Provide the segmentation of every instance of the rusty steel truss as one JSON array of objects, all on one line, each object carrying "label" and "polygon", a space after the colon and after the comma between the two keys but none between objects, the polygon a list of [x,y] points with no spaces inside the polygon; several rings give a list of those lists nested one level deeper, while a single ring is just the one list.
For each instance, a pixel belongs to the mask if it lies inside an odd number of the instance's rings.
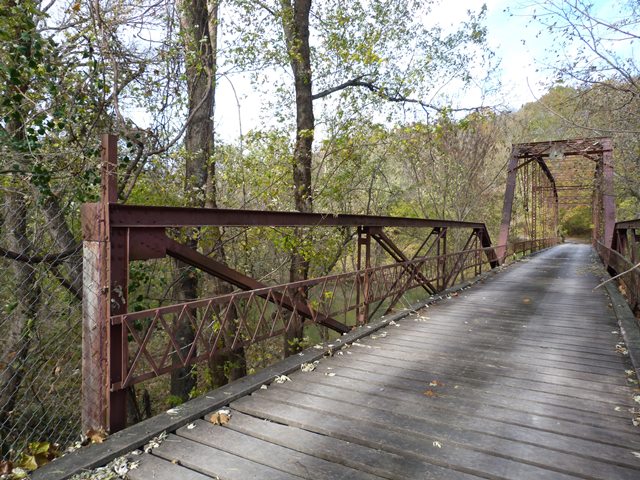
[{"label": "rusty steel truss", "polygon": [[[82,206],[84,271],[83,276],[83,426],[84,430],[101,428],[113,432],[124,428],[126,423],[127,387],[200,362],[213,360],[222,353],[234,351],[283,334],[296,318],[343,334],[377,314],[389,312],[409,289],[421,288],[428,296],[442,291],[466,275],[477,275],[484,269],[496,267],[512,254],[524,254],[550,246],[556,239],[535,239],[502,246],[498,255],[492,246],[489,234],[483,223],[374,216],[240,210],[118,205],[116,191],[117,137],[104,135],[102,152],[103,165],[101,202]],[[280,285],[268,285],[209,257],[169,236],[172,228],[220,226],[352,227],[356,232],[356,271]],[[136,260],[158,259],[172,257],[230,284],[237,288],[232,293],[138,312],[128,312],[129,263]],[[386,228],[412,228],[425,232],[420,246],[410,257],[387,235]],[[195,338],[186,346],[178,342],[175,326],[186,321],[191,325]],[[371,251],[374,242],[385,251],[393,262],[379,267],[372,266]],[[448,252],[447,238],[450,231],[461,232],[466,240],[462,248]],[[232,321],[233,329],[224,328]]]},{"label": "rusty steel truss", "polygon": [[599,242],[595,244],[600,257],[610,274],[619,276],[618,280],[622,286],[631,309],[638,313],[640,313],[640,219],[619,222],[615,224],[611,248]]},{"label": "rusty steel truss", "polygon": [[[498,245],[506,245],[510,237],[517,189],[521,185],[520,194],[525,226],[521,235],[533,240],[537,238],[558,235],[559,206],[569,207],[585,205],[591,207],[593,228],[592,233],[592,240],[594,244],[598,241],[610,246],[612,241],[615,218],[615,199],[613,187],[613,150],[611,138],[605,137],[526,143],[513,145],[508,165],[507,180]],[[578,158],[589,159],[591,166],[591,172],[579,172],[592,177],[590,183],[577,183],[574,178],[569,177],[566,184],[559,178],[569,161]],[[498,247],[498,256],[502,252]],[[579,194],[584,191],[587,196]]]}]

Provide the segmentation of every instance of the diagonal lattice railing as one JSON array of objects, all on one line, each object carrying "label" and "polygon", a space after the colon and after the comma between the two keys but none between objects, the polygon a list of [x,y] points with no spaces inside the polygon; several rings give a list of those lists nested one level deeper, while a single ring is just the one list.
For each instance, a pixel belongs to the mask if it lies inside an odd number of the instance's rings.
[{"label": "diagonal lattice railing", "polygon": [[[290,326],[293,320],[305,311],[315,312],[306,322],[317,324],[320,317],[339,319],[346,324],[353,324],[354,315],[348,315],[367,305],[381,303],[425,284],[445,284],[448,280],[452,284],[459,275],[473,276],[490,267],[485,255],[485,249],[470,249],[445,255],[417,258],[409,261],[351,272],[247,291],[240,291],[220,296],[111,317],[111,325],[122,325],[122,352],[120,381],[111,384],[111,389],[118,390],[166,374],[177,368],[182,368],[213,359],[217,355],[247,348],[265,340],[282,335]],[[529,253],[550,246],[551,242],[545,239],[509,245],[509,255]],[[178,341],[178,326],[186,321],[190,323],[195,333],[194,340],[185,346]],[[369,285],[365,295],[356,296],[357,289],[366,281]],[[297,292],[304,292],[304,302],[296,302]],[[232,336],[224,336],[227,331],[235,332]],[[286,299],[294,308],[284,305]],[[232,329],[227,328],[230,321],[234,324]]]}]

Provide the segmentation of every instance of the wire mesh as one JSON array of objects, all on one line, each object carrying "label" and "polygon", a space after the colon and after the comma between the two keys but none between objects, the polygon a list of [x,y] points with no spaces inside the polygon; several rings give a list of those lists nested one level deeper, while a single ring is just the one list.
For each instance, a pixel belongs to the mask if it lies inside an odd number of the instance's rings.
[{"label": "wire mesh", "polygon": [[[3,457],[20,450],[29,442],[38,441],[66,444],[78,436],[80,423],[81,349],[81,329],[82,261],[81,246],[73,234],[67,218],[69,212],[32,201],[28,192],[4,187],[0,193],[2,229],[0,233],[0,268],[3,273],[0,285],[0,409],[0,447]],[[78,215],[74,210],[69,216]]]},{"label": "wire mesh", "polygon": [[31,442],[45,442],[56,443],[63,447],[78,439],[80,433],[82,306],[82,247],[80,227],[80,203],[97,199],[99,187],[98,151],[91,145],[74,150],[57,149],[55,155],[48,155],[45,151],[19,152],[3,144],[0,148],[0,338],[0,453],[3,458],[15,456]]}]

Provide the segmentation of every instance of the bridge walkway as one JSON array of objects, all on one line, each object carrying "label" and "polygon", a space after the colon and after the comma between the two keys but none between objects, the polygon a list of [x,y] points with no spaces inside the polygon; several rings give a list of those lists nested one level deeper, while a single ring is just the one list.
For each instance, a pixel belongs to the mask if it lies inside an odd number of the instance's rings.
[{"label": "bridge walkway", "polygon": [[225,426],[213,425],[207,416],[169,434],[159,447],[141,456],[140,466],[128,474],[132,480],[181,478],[186,480],[219,479],[474,479],[640,479],[640,434],[632,423],[633,397],[639,393],[629,374],[632,369],[623,351],[617,320],[604,289],[592,290],[599,282],[602,268],[589,245],[563,244],[513,265],[486,280],[386,327],[318,362],[313,371],[292,373],[280,384],[273,383],[231,403],[231,418]]},{"label": "bridge walkway", "polygon": [[202,419],[179,429],[143,459],[141,466],[129,473],[133,480],[156,478],[295,479],[299,478],[322,479],[432,478],[437,479],[640,479],[640,435],[632,423],[634,389],[626,372],[631,368],[617,346],[622,341],[610,301],[602,289],[592,291],[599,281],[599,264],[589,245],[564,244],[512,266],[482,283],[422,310],[318,362],[314,371],[293,373],[281,384],[274,383],[230,404],[231,420],[223,427]]}]

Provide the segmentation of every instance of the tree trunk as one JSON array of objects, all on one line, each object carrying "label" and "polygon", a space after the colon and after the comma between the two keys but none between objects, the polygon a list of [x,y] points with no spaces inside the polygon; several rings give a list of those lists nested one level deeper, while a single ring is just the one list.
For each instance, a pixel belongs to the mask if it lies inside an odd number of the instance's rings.
[{"label": "tree trunk", "polygon": [[[296,211],[307,213],[313,211],[311,183],[312,151],[315,124],[313,112],[312,87],[312,77],[309,40],[309,18],[312,0],[281,0],[282,10],[282,25],[286,41],[287,49],[294,78],[296,109],[296,138],[293,168],[294,200]],[[303,337],[303,319],[298,315],[285,335],[284,351],[287,356],[297,352],[301,349],[300,343]],[[309,262],[300,252],[299,248],[291,254],[290,277],[291,282],[308,279]],[[302,245],[304,233],[302,229],[294,229],[298,245]],[[306,293],[302,291],[296,293],[297,301],[304,302]]]},{"label": "tree trunk", "polygon": [[[208,165],[212,149],[213,113],[213,99],[214,95],[213,70],[214,59],[209,38],[209,16],[206,0],[182,0],[179,4],[180,23],[185,45],[186,78],[188,93],[188,113],[190,120],[185,132],[184,144],[185,152],[185,180],[184,189],[187,206],[204,207]],[[195,269],[177,261],[179,279],[176,284],[177,296],[180,300],[188,301],[198,297],[198,275]],[[171,394],[185,400],[196,386],[197,378],[190,367],[174,370],[171,375]],[[177,327],[178,342],[187,352],[194,340],[194,329],[186,317]],[[193,248],[198,248],[200,231],[195,229],[187,233],[187,245]]]},{"label": "tree trunk", "polygon": [[[215,164],[212,158],[214,146],[214,121],[215,79],[217,63],[217,48],[218,0],[182,0],[180,4],[180,22],[185,44],[185,60],[188,92],[189,122],[186,129],[184,142],[186,162],[185,167],[185,194],[188,206],[216,208]],[[215,294],[227,293],[231,289],[217,280],[200,281],[196,270],[177,261],[181,275],[176,287],[182,300],[197,298],[200,290]],[[226,370],[233,379],[245,374],[244,351],[240,351],[235,355],[215,358],[215,364],[211,365],[214,385],[218,386],[227,383]],[[225,253],[219,241],[220,233],[219,229],[194,229],[189,233],[187,243],[192,248],[214,246],[213,251],[217,260],[225,262]],[[186,400],[196,385],[196,376],[189,367],[173,371],[171,381],[171,394]],[[186,319],[178,328],[180,345],[187,351],[194,340],[194,331],[190,322]],[[235,325],[231,322],[224,333],[232,338],[235,333]],[[225,369],[224,365],[233,360],[238,368]]]},{"label": "tree trunk", "polygon": [[[11,263],[16,294],[16,304],[7,319],[8,330],[4,334],[0,356],[0,435],[6,436],[2,431],[10,431],[12,422],[12,415],[19,390],[25,374],[24,367],[28,357],[29,348],[38,322],[37,313],[40,302],[40,289],[38,285],[36,269],[28,263],[15,261]],[[28,254],[31,250],[27,235],[27,208],[25,204],[23,194],[18,191],[18,185],[6,194],[5,215],[4,223],[8,245],[14,251]]]}]

